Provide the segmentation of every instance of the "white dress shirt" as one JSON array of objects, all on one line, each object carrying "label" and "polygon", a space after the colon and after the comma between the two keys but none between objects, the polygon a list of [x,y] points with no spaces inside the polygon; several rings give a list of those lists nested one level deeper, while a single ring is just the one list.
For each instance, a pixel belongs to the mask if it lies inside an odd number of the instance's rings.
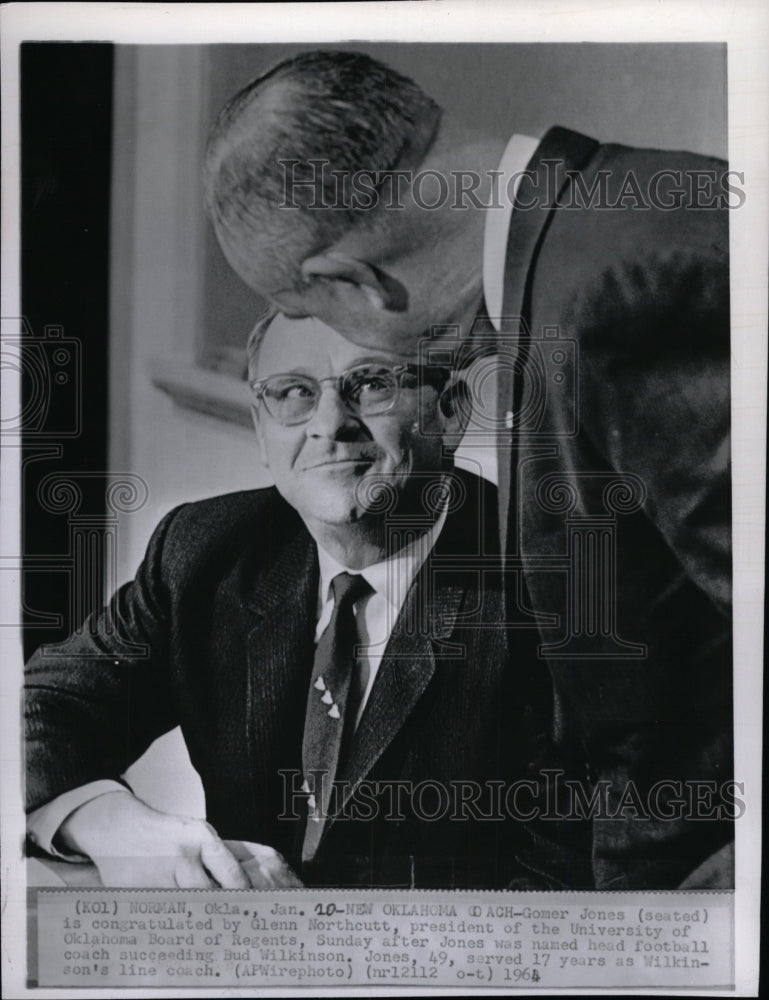
[{"label": "white dress shirt", "polygon": [[489,317],[496,330],[500,329],[499,322],[503,308],[506,251],[514,200],[525,169],[539,144],[539,140],[515,133],[507,144],[499,165],[495,195],[486,211],[484,230],[483,273],[483,283],[484,297]]},{"label": "white dress shirt", "polygon": [[[508,143],[498,166],[494,192],[485,216],[483,254],[483,294],[488,315],[495,329],[499,332],[503,308],[506,250],[514,199],[524,172],[540,141],[520,134],[514,134]],[[469,428],[455,455],[455,464],[498,485],[497,462],[497,437],[494,431],[482,435],[473,429],[473,416],[471,415]],[[483,392],[477,394],[477,405],[482,407],[484,420],[476,422],[489,426],[497,417],[496,380],[485,377],[495,366],[494,358],[480,358],[467,372],[467,380],[471,382],[477,365],[479,378],[484,386]]]}]

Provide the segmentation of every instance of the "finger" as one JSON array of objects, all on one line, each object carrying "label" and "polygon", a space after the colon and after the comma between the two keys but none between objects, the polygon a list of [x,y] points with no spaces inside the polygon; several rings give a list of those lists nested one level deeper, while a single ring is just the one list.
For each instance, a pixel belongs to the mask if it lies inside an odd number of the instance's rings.
[{"label": "finger", "polygon": [[248,878],[241,868],[239,862],[218,837],[212,834],[210,837],[206,838],[201,846],[201,861],[216,883],[222,888],[245,889],[251,888],[251,884]]},{"label": "finger", "polygon": [[200,863],[187,859],[182,859],[177,862],[174,872],[174,884],[180,888],[217,888],[216,883],[209,875]]},{"label": "finger", "polygon": [[248,875],[252,888],[283,888],[302,887],[302,884],[280,853],[268,846],[251,842],[243,842],[242,847],[247,853],[247,860],[241,860],[243,871]]},{"label": "finger", "polygon": [[304,884],[289,866],[285,863],[282,875],[282,887],[295,888],[303,888]]},{"label": "finger", "polygon": [[243,842],[243,847],[247,852],[247,859],[241,861],[241,868],[247,876],[251,887],[261,889],[278,887],[275,878],[275,872],[280,867],[281,857],[274,849],[267,845],[250,842]]},{"label": "finger", "polygon": [[[302,887],[302,883],[284,860],[281,858],[269,863],[262,863],[258,869],[261,885],[266,888],[293,888]],[[252,870],[247,864],[243,866],[253,883],[254,879]]]},{"label": "finger", "polygon": [[250,842],[230,839],[223,839],[222,842],[229,851],[240,862],[247,861],[253,856],[249,849]]}]

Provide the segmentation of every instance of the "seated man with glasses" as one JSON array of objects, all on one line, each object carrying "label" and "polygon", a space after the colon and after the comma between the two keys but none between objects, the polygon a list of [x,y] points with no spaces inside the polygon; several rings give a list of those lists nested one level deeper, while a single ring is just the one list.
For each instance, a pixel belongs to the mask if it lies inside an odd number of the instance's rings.
[{"label": "seated man with glasses", "polygon": [[[522,827],[500,803],[524,770],[523,735],[535,722],[523,690],[527,655],[521,642],[511,667],[503,621],[495,488],[452,465],[468,413],[467,388],[449,368],[431,368],[386,351],[361,349],[315,319],[293,321],[279,315],[260,324],[248,345],[258,450],[273,476],[275,488],[232,494],[182,506],[162,519],[137,575],[65,650],[35,653],[27,672],[27,763],[31,837],[44,851],[96,862],[104,884],[241,887],[249,884],[225,838],[262,844],[260,884],[421,887],[506,887],[521,879],[515,850]],[[156,737],[179,724],[205,791],[208,823],[158,812],[136,798],[120,777]],[[144,654],[125,655],[126,642],[144,647]]]}]

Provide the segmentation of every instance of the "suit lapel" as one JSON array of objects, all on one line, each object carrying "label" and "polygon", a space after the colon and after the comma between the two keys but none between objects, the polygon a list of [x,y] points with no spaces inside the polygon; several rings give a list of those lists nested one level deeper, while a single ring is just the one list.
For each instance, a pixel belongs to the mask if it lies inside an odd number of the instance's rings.
[{"label": "suit lapel", "polygon": [[[250,617],[250,658],[267,657],[256,664],[259,670],[273,670],[287,657],[291,661],[298,634],[307,631],[314,635],[319,573],[316,547],[306,530],[302,529],[292,539],[266,571],[258,575],[247,603]],[[299,611],[303,612],[300,619],[295,617]]]},{"label": "suit lapel", "polygon": [[253,765],[254,789],[263,792],[279,783],[280,768],[301,767],[301,744],[308,685],[312,669],[318,586],[318,568],[316,548],[306,530],[301,526],[292,539],[266,571],[255,580],[247,608],[249,619],[248,648],[248,743]]},{"label": "suit lapel", "polygon": [[[533,332],[525,329],[526,294],[538,251],[538,245],[551,218],[554,207],[570,179],[570,172],[580,171],[598,148],[597,141],[561,127],[553,127],[546,133],[521,179],[511,220],[506,251],[501,345],[508,362],[501,365],[498,380],[499,412],[515,414],[521,387],[522,366],[515,364],[516,340]],[[507,552],[508,536],[517,544],[516,532],[509,530],[512,454],[515,430],[501,429],[499,433],[498,453],[499,526],[502,555]],[[506,348],[505,338],[513,338]]]},{"label": "suit lapel", "polygon": [[438,575],[432,587],[427,585],[435,558],[430,557],[412,585],[394,627],[363,714],[353,737],[341,777],[349,784],[344,801],[348,801],[356,783],[365,777],[397,737],[425,691],[435,672],[436,656],[440,656],[454,628],[455,621],[466,589],[465,584],[454,579],[442,584]]},{"label": "suit lapel", "polygon": [[[565,128],[553,127],[546,133],[521,179],[516,198],[516,205],[511,220],[506,252],[503,315],[513,321],[522,317],[527,279],[535,259],[537,244],[550,218],[552,210],[570,179],[570,171],[579,171],[592,156],[599,145],[596,141]],[[526,210],[520,209],[521,205],[528,206]]]}]

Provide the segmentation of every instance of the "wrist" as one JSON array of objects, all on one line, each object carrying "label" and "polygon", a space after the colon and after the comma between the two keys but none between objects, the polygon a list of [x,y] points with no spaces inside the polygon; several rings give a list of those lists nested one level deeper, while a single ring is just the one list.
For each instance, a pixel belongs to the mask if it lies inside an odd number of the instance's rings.
[{"label": "wrist", "polygon": [[114,833],[117,828],[115,824],[125,824],[125,816],[119,819],[117,815],[138,802],[132,792],[126,789],[115,789],[90,800],[71,812],[61,824],[53,840],[54,846],[59,850],[81,854],[92,858],[104,841],[105,834]]}]

